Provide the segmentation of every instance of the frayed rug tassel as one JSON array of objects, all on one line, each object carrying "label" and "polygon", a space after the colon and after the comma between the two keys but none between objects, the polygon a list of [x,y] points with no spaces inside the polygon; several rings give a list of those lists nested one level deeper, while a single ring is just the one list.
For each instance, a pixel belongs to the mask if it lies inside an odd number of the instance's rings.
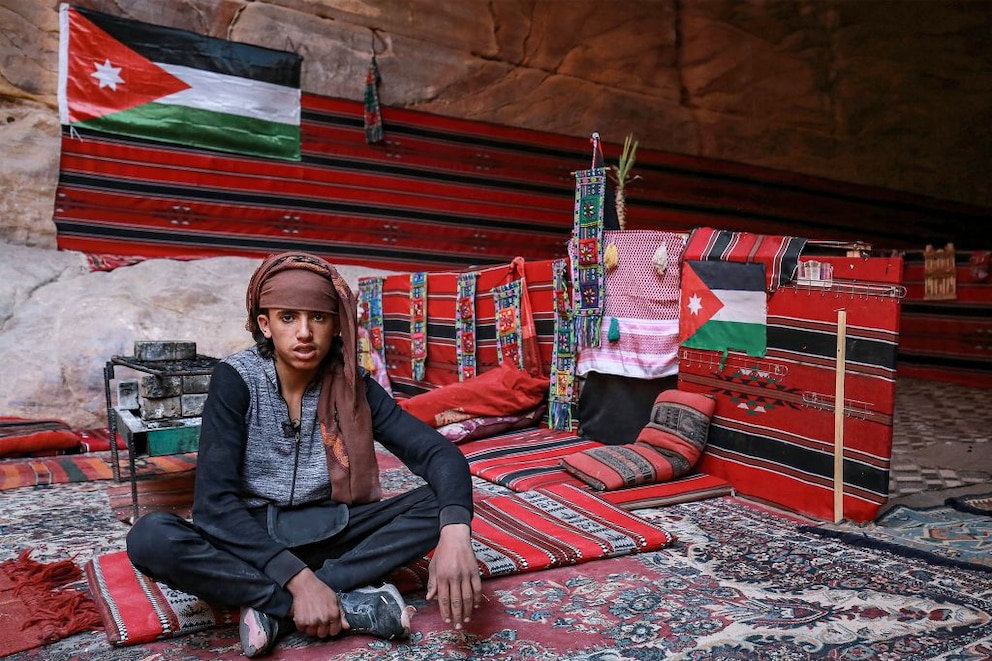
[{"label": "frayed rug tassel", "polygon": [[82,577],[82,572],[70,558],[50,563],[42,563],[35,560],[30,557],[32,550],[26,549],[20,553],[16,559],[0,563],[0,573],[6,575],[15,586],[16,591],[26,587],[45,587],[52,588],[60,586]]},{"label": "frayed rug tassel", "polygon": [[[0,563],[0,589],[9,596],[3,600],[5,616],[11,616],[18,612],[23,619],[8,622],[26,635],[17,641],[16,649],[3,651],[22,651],[38,644],[47,644],[86,630],[99,630],[105,628],[95,602],[86,591],[64,586],[82,577],[82,571],[71,558],[48,563],[42,563],[31,558],[32,549],[20,552],[17,558]],[[10,613],[7,603],[11,595],[21,607]]]}]

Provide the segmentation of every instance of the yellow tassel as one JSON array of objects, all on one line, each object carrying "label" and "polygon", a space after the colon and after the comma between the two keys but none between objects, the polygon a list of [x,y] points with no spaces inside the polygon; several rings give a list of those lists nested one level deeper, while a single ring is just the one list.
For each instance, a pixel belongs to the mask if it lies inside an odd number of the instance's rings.
[{"label": "yellow tassel", "polygon": [[604,266],[609,270],[615,268],[619,262],[618,250],[615,244],[611,244],[606,247],[603,260],[604,262]]}]

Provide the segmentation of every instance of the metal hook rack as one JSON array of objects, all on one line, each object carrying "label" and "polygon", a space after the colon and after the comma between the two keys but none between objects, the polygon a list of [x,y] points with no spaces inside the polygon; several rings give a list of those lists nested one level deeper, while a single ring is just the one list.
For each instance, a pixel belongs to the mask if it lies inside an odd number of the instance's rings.
[{"label": "metal hook rack", "polygon": [[[835,411],[835,397],[825,394],[806,391],[802,395],[803,404],[807,407],[828,411]],[[856,400],[844,399],[844,416],[864,420],[866,420],[873,415],[872,409],[874,405],[868,402]]]},{"label": "metal hook rack", "polygon": [[764,373],[773,374],[778,377],[784,377],[788,375],[788,366],[774,362],[738,355],[728,355],[726,359],[719,353],[684,348],[680,348],[678,354],[679,360],[702,365],[714,371],[722,371],[728,368],[740,370],[749,370]]},{"label": "metal hook rack", "polygon": [[866,283],[855,281],[836,280],[830,281],[806,281],[798,280],[784,286],[797,291],[805,291],[810,295],[815,291],[824,295],[828,293],[834,293],[838,298],[842,295],[855,296],[867,299],[874,297],[882,299],[887,298],[903,299],[907,293],[906,287],[902,285]]}]

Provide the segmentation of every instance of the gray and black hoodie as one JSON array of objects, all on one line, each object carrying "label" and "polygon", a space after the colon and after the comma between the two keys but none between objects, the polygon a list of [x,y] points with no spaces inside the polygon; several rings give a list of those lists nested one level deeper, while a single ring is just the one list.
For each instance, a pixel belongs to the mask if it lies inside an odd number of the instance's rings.
[{"label": "gray and black hoodie", "polygon": [[[282,585],[305,566],[284,544],[269,535],[258,514],[271,506],[288,509],[329,502],[333,499],[317,417],[317,403],[320,391],[319,379],[304,393],[301,422],[297,432],[284,425],[290,418],[287,405],[280,392],[274,361],[261,356],[255,346],[225,358],[214,369],[202,418],[193,507],[193,523],[207,535]],[[459,449],[429,426],[402,410],[375,380],[362,369],[371,412],[374,438],[431,487],[438,501],[441,527],[450,523],[469,523],[472,515],[472,485],[467,463]]]}]

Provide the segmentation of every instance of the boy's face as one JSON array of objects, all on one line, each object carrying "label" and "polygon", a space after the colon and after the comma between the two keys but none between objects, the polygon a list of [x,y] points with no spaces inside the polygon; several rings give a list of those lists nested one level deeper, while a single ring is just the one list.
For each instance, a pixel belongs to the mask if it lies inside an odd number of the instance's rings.
[{"label": "boy's face", "polygon": [[316,371],[330,350],[333,339],[340,331],[338,314],[322,312],[278,309],[271,309],[257,317],[259,327],[266,338],[272,339],[274,345],[276,362],[284,367],[309,372]]}]

